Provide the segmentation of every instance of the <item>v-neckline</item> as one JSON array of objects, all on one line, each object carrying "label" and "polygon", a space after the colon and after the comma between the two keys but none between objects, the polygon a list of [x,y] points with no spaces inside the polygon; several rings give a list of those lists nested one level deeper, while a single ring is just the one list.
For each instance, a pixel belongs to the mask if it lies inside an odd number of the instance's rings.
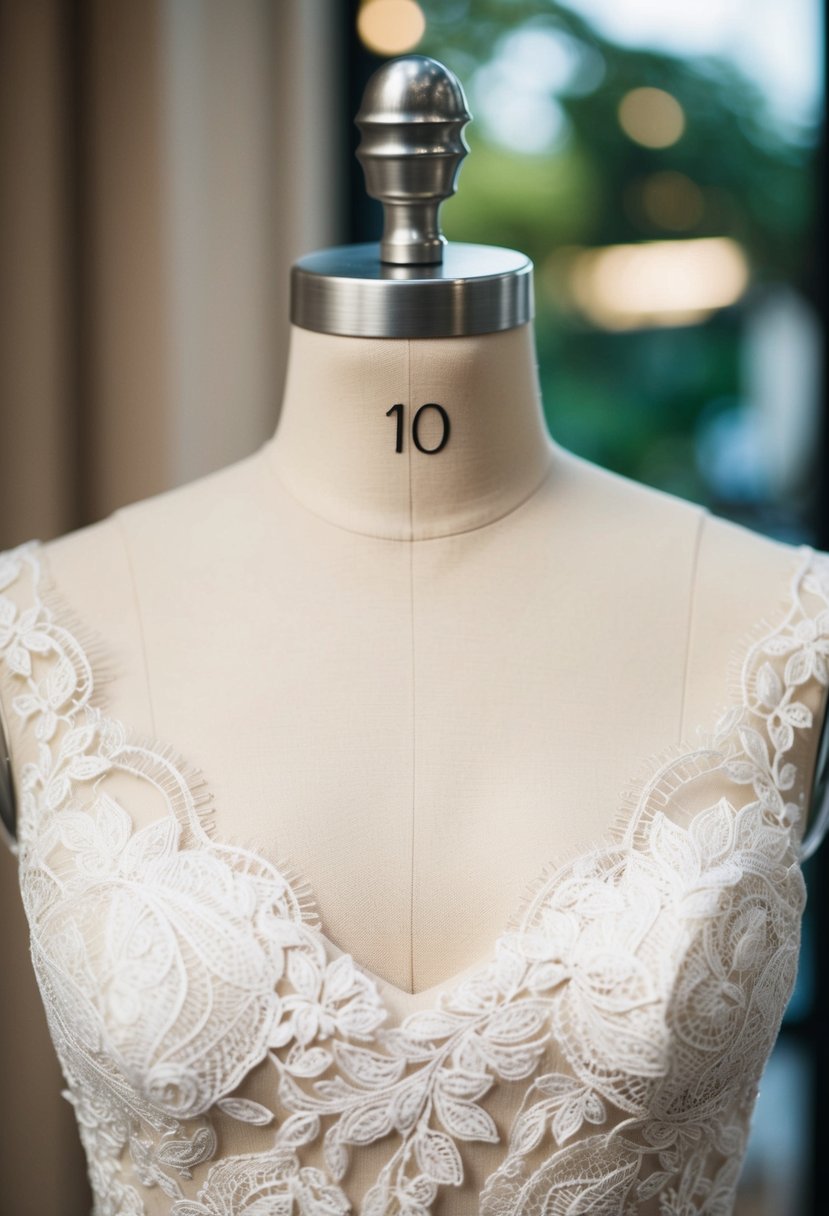
[{"label": "v-neckline", "polygon": [[[389,1024],[399,1028],[411,1013],[438,1008],[471,979],[484,975],[495,962],[499,945],[507,935],[529,922],[539,903],[544,900],[560,875],[575,863],[624,846],[633,825],[635,805],[644,791],[657,783],[663,771],[695,750],[688,733],[673,746],[641,757],[635,771],[641,775],[623,786],[610,821],[585,844],[577,844],[546,861],[525,887],[500,932],[478,959],[449,977],[417,992],[406,991],[357,961],[350,952],[333,941],[324,929],[314,888],[294,865],[275,862],[262,847],[239,846],[221,836],[211,817],[209,830],[204,826],[207,818],[195,812],[190,823],[199,840],[198,848],[240,849],[266,869],[272,871],[287,888],[306,926],[320,944],[329,963],[346,954],[357,969],[374,986],[382,1007],[394,1016]],[[110,712],[99,689],[92,652],[104,653],[106,641],[94,634],[55,580],[46,548],[39,538],[18,547],[18,552],[30,548],[40,566],[36,594],[52,615],[53,623],[64,631],[86,663],[90,673],[90,692],[85,702],[107,721],[124,729],[127,739],[140,737],[141,745],[173,767],[192,796],[195,787],[207,792],[207,800],[212,800],[212,785],[205,771],[185,757],[174,745],[157,735],[134,731],[127,722]],[[791,572],[781,597],[782,606],[790,607],[792,582],[799,580],[816,552],[811,546],[803,543],[794,549]],[[728,671],[748,657],[751,639],[769,623],[766,614],[734,644]],[[169,811],[142,827],[151,826],[173,813]]]},{"label": "v-neckline", "polygon": [[384,1007],[393,1007],[396,1015],[395,1024],[400,1024],[408,1013],[425,1008],[435,1008],[440,1002],[442,995],[453,991],[466,980],[484,971],[490,965],[495,950],[491,946],[481,957],[462,971],[425,989],[409,993],[356,960],[349,952],[336,944],[320,926],[312,930],[324,946],[327,957],[332,961],[345,954],[353,959],[355,965],[383,995]]}]

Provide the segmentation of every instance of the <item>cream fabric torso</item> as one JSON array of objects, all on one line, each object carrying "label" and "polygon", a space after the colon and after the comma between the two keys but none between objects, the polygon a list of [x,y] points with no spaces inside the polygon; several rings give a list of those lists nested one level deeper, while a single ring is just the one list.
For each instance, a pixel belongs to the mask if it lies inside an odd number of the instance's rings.
[{"label": "cream fabric torso", "polygon": [[[712,517],[691,504],[614,476],[563,451],[546,433],[538,400],[529,330],[454,342],[355,342],[294,331],[291,367],[277,435],[250,457],[182,488],[122,509],[98,524],[48,543],[42,554],[61,604],[100,658],[99,701],[129,728],[169,745],[204,773],[212,796],[212,835],[224,844],[249,847],[288,873],[313,904],[332,959],[345,951],[377,986],[394,1021],[435,1006],[440,995],[490,963],[495,941],[538,893],[541,873],[598,845],[623,806],[623,790],[673,749],[695,740],[734,699],[739,648],[784,604],[796,558],[793,549]],[[395,403],[441,402],[453,421],[450,442],[436,457],[415,450],[405,430],[403,453],[394,453],[394,421],[384,414]],[[504,1156],[504,1146],[470,1139],[463,1145],[464,1185],[444,1187],[429,1210],[454,1216],[473,1213],[486,1179]],[[362,1146],[342,1186],[357,1211],[385,1158],[381,1141]],[[274,1131],[226,1116],[218,1156],[263,1150]],[[506,1085],[486,1098],[504,1141],[525,1089]],[[12,680],[0,687],[18,777],[32,745],[12,710]],[[272,1077],[263,1061],[237,1092],[274,1109]],[[157,798],[131,789],[127,811],[138,829],[157,820]],[[148,1216],[175,1210],[162,1187],[138,1186]],[[817,718],[799,752],[807,795],[817,741]],[[826,689],[813,681],[801,698],[818,712]],[[182,1194],[195,1197],[205,1162]]]},{"label": "cream fabric torso", "polygon": [[[549,440],[537,402],[528,330],[447,344],[334,339],[294,329],[291,372],[277,434],[253,456],[196,482],[138,504],[48,546],[56,581],[80,615],[107,639],[121,672],[106,693],[114,713],[173,744],[208,773],[223,834],[269,842],[312,884],[329,938],[403,993],[425,991],[482,957],[544,860],[581,848],[602,831],[623,787],[644,760],[674,744],[727,700],[727,667],[736,642],[777,603],[791,564],[790,548],[706,515],[696,506],[624,480],[576,458]],[[412,450],[393,456],[394,423],[383,416],[391,403],[445,401],[458,436],[437,459]],[[489,465],[469,470],[459,411],[469,428],[486,428]],[[285,488],[288,477],[312,509]],[[346,348],[361,346],[356,369]],[[313,403],[330,399],[330,415]]]}]

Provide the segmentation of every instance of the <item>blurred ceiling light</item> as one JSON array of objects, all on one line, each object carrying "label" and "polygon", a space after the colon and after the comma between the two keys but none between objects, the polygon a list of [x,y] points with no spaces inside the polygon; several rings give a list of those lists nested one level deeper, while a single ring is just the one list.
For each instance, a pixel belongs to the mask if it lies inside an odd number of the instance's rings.
[{"label": "blurred ceiling light", "polygon": [[686,175],[675,171],[666,170],[650,174],[642,184],[642,206],[646,217],[654,224],[666,230],[681,231],[693,228],[701,221],[705,207],[701,188]]},{"label": "blurred ceiling light", "polygon": [[629,91],[621,100],[618,110],[618,118],[621,127],[631,140],[649,148],[666,148],[677,142],[685,130],[685,115],[680,103],[669,93],[661,89],[649,87],[641,87]]},{"label": "blurred ceiling light", "polygon": [[743,294],[749,282],[749,268],[743,248],[731,238],[717,237],[613,246],[576,252],[570,261],[569,290],[576,305],[587,318],[603,328],[613,330],[692,324],[706,320],[715,310],[734,304]]},{"label": "blurred ceiling light", "polygon": [[357,30],[362,43],[371,51],[379,55],[398,55],[412,50],[420,40],[425,30],[426,23],[424,13],[416,0],[365,0],[360,8],[357,20]]}]

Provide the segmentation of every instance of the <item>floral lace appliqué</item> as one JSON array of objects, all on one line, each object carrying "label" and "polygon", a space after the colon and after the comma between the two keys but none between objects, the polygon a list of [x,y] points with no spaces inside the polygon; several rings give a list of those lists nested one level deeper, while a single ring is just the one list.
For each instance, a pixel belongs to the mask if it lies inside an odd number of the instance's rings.
[{"label": "floral lace appliqu\u00e9", "polygon": [[[331,959],[309,889],[256,852],[212,838],[205,779],[156,741],[139,739],[93,700],[92,664],[43,585],[41,543],[33,540],[0,555],[0,650],[26,746],[19,771],[19,875],[36,977],[88,1160],[96,1216],[143,1216],[146,1187],[168,1195],[170,1216],[345,1216],[428,1216],[443,1189],[463,1185],[465,1145],[502,1141],[486,1099],[495,1086],[519,1086],[523,1096],[501,1158],[474,1204],[482,1215],[730,1216],[758,1084],[795,981],[806,892],[800,866],[805,774],[792,757],[813,722],[804,694],[829,679],[829,560],[803,545],[782,621],[746,650],[740,676],[741,696],[697,747],[680,749],[627,799],[599,845],[546,871],[494,945],[491,961],[394,1026],[375,981],[347,953]],[[345,1192],[353,1155],[380,1141],[389,1151],[356,1210]],[[219,1127],[227,1120],[268,1130],[267,1151],[218,1157]],[[123,779],[151,784],[161,813],[145,827],[134,826]],[[274,1072],[270,1106],[234,1093],[262,1062]]]}]

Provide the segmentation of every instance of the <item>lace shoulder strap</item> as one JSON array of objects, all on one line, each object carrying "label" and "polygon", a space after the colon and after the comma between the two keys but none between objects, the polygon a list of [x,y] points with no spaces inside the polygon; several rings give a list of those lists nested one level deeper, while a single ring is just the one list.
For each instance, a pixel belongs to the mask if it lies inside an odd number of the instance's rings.
[{"label": "lace shoulder strap", "polygon": [[[0,552],[0,836],[13,855],[19,855],[18,830],[18,799],[12,767],[12,752],[16,759],[19,741],[12,742],[13,723],[19,715],[17,697],[19,679],[31,675],[30,653],[20,642],[37,614],[32,612],[32,603],[27,607],[11,597],[12,586],[20,579],[26,554],[41,542],[31,540],[12,549]],[[7,693],[4,685],[4,678],[8,672],[10,679]]]},{"label": "lace shoulder strap", "polygon": [[[93,783],[107,769],[117,766],[154,784],[170,814],[200,839],[210,833],[211,794],[203,774],[170,746],[150,737],[109,714],[103,694],[119,667],[106,639],[78,615],[55,584],[41,539],[33,538],[0,553],[0,699],[6,721],[12,811],[1,828],[6,845],[22,862],[28,834],[33,831],[44,805],[50,815],[70,799],[74,783]],[[57,769],[66,770],[58,781]]]},{"label": "lace shoulder strap", "polygon": [[[740,675],[743,705],[748,708],[769,748],[771,779],[782,796],[791,800],[784,804],[795,822],[796,851],[800,863],[817,851],[829,828],[829,711],[826,700],[829,683],[829,555],[804,544],[797,549],[801,557],[791,581],[786,613],[774,629],[768,631],[745,652]],[[811,812],[806,820],[806,787],[812,771]],[[819,739],[815,747],[815,732],[820,730]]]}]

